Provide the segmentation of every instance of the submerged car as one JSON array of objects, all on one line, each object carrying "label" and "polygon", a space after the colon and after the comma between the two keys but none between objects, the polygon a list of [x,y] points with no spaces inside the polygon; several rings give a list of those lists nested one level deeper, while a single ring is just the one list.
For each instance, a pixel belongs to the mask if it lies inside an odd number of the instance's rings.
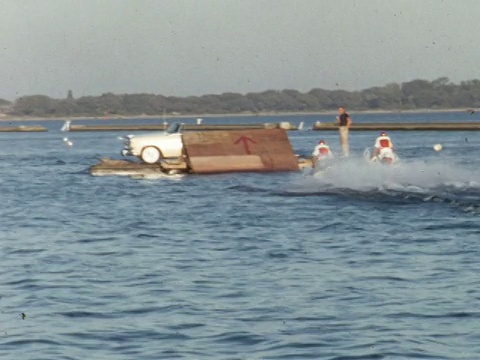
[{"label": "submerged car", "polygon": [[182,131],[183,125],[179,123],[173,123],[163,132],[158,132],[137,136],[129,135],[125,142],[125,146],[122,152],[122,156],[136,156],[146,163],[151,164],[157,163],[163,159],[173,158],[177,158],[181,157],[183,152]]}]

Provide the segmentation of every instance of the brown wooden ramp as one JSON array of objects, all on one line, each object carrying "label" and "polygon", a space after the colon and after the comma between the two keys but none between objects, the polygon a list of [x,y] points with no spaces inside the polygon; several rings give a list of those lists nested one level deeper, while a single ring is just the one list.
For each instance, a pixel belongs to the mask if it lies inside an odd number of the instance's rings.
[{"label": "brown wooden ramp", "polygon": [[191,173],[251,172],[292,171],[299,171],[299,166],[285,129],[257,129],[255,130],[215,131],[188,133],[182,134],[184,147]]}]

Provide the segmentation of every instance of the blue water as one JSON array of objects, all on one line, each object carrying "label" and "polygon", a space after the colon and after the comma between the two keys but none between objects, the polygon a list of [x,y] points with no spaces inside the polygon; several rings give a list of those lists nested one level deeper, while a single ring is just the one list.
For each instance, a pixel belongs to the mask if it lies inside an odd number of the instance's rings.
[{"label": "blue water", "polygon": [[[0,359],[465,359],[480,359],[480,221],[480,132],[391,132],[392,139],[403,162],[396,168],[371,167],[361,159],[363,150],[373,144],[376,132],[352,132],[350,138],[353,159],[339,164],[318,178],[306,172],[274,174],[237,174],[144,179],[124,177],[92,177],[87,169],[104,157],[120,158],[122,132],[60,133],[61,122],[45,122],[49,133],[0,133],[0,220]],[[336,153],[340,151],[337,133],[306,130],[288,133],[296,153],[307,156],[321,137],[326,139]],[[474,121],[463,114],[374,114],[375,121],[438,121],[443,120]],[[224,122],[305,121],[308,128],[317,120],[332,122],[329,116],[204,119],[204,123]],[[438,154],[431,149],[433,144],[442,143],[445,149]],[[354,121],[369,121],[369,116],[351,114]],[[61,139],[67,135],[74,145],[68,148]]]}]

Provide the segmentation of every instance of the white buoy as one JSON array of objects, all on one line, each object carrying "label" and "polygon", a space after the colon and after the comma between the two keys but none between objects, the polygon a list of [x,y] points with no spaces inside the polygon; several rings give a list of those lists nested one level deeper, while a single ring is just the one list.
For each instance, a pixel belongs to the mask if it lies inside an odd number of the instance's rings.
[{"label": "white buoy", "polygon": [[203,119],[201,118],[197,118],[196,122],[197,120],[197,125],[200,125],[202,123]]},{"label": "white buoy", "polygon": [[439,152],[443,149],[443,146],[440,144],[435,144],[433,147],[434,151]]}]

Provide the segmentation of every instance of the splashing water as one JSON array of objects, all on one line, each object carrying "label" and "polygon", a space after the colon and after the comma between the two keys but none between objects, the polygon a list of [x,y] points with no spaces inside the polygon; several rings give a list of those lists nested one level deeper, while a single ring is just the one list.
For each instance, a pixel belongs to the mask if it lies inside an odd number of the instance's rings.
[{"label": "splashing water", "polygon": [[349,159],[349,160],[336,164],[314,177],[316,183],[327,188],[345,188],[354,190],[365,191],[379,189],[408,190],[420,190],[436,189],[440,187],[453,187],[459,189],[471,189],[480,188],[480,171],[473,169],[469,169],[462,166],[456,165],[452,162],[445,159],[442,161],[437,160],[429,162],[416,160],[407,162],[405,161],[392,166],[384,166],[377,164],[370,164],[360,159]]},{"label": "splashing water", "polygon": [[450,160],[445,158],[426,161],[415,160],[411,161],[403,161],[393,166],[385,166],[369,163],[362,159],[351,158],[334,164],[330,167],[312,176],[306,176],[287,191],[283,191],[280,195],[288,196],[335,195],[371,201],[388,201],[392,199],[403,202],[419,201],[424,202],[432,202],[453,205],[467,212],[474,214],[480,213],[480,170],[457,164]]}]

